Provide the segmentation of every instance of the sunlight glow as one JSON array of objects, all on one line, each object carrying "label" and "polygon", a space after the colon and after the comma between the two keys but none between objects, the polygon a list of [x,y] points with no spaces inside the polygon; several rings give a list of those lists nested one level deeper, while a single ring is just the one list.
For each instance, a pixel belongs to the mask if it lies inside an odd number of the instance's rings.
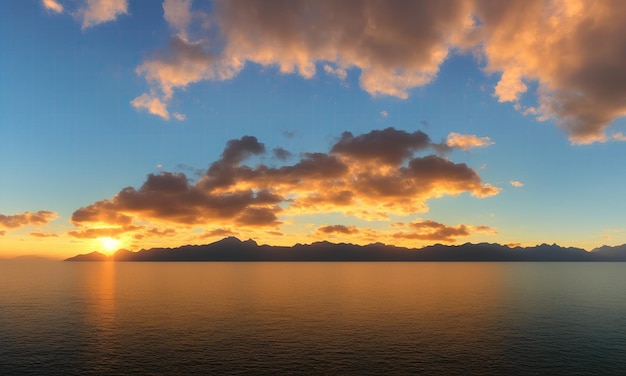
[{"label": "sunlight glow", "polygon": [[110,237],[106,237],[102,238],[99,238],[102,248],[107,252],[112,252],[117,250],[121,244],[122,243],[118,240]]}]

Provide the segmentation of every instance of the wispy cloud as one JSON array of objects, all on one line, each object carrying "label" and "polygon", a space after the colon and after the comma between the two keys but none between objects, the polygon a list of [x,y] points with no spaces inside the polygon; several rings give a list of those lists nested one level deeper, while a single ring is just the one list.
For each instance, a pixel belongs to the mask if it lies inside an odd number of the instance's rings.
[{"label": "wispy cloud", "polygon": [[81,20],[82,27],[83,29],[95,26],[99,24],[115,20],[120,15],[128,13],[128,5],[127,0],[86,0],[84,5],[80,6],[76,12],[77,17]]},{"label": "wispy cloud", "polygon": [[615,132],[611,137],[613,140],[618,141],[626,141],[626,135],[625,135],[621,132]]},{"label": "wispy cloud", "polygon": [[525,185],[522,182],[514,180],[511,180],[510,183],[513,187],[522,187]]},{"label": "wispy cloud", "polygon": [[445,242],[451,243],[456,241],[458,237],[467,237],[476,233],[481,233],[494,234],[498,232],[493,228],[485,225],[475,226],[471,226],[463,224],[451,226],[430,220],[418,221],[408,224],[409,231],[404,231],[393,234],[393,237],[399,239],[410,239],[430,241]]},{"label": "wispy cloud", "polygon": [[158,96],[153,93],[150,94],[144,93],[130,102],[132,106],[138,109],[143,109],[154,115],[158,116],[166,120],[170,119],[170,115],[167,109],[166,105]]},{"label": "wispy cloud", "polygon": [[187,36],[187,30],[192,20],[191,5],[191,0],[165,0],[163,3],[164,17],[170,27],[183,36]]},{"label": "wispy cloud", "polygon": [[64,9],[64,8],[60,3],[55,0],[42,0],[42,5],[48,10],[52,11],[56,13],[62,13]]},{"label": "wispy cloud", "polygon": [[[58,14],[66,12],[72,15],[77,21],[81,23],[82,28],[85,29],[107,22],[114,21],[119,15],[128,14],[128,4],[127,0],[87,0],[73,1],[41,0],[43,7],[48,10]],[[69,9],[65,7],[62,3],[69,4]]]},{"label": "wispy cloud", "polygon": [[475,135],[468,135],[460,134],[455,132],[451,132],[448,136],[446,140],[446,146],[453,148],[458,148],[466,150],[477,147],[486,147],[495,143],[488,137],[478,137]]},{"label": "wispy cloud", "polygon": [[41,232],[32,232],[28,235],[39,238],[43,238],[58,237],[59,235],[55,233]]}]

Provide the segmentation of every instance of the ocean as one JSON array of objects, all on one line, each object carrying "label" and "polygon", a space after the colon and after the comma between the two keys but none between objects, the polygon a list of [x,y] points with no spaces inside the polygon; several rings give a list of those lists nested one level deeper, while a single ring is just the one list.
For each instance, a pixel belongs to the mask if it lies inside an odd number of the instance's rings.
[{"label": "ocean", "polygon": [[302,262],[162,263],[122,262],[116,263],[0,260],[0,375],[58,374],[63,375],[111,375],[134,374],[167,375],[200,374],[229,375],[383,375],[624,375],[626,371],[626,263],[533,263],[431,262],[398,263],[360,262],[312,263]]}]

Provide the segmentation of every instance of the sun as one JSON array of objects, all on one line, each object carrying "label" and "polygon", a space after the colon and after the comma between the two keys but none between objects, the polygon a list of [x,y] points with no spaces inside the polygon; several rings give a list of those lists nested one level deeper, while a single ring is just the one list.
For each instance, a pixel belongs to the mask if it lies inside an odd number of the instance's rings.
[{"label": "sun", "polygon": [[118,249],[122,243],[118,240],[110,237],[102,237],[104,238],[99,238],[102,247],[105,251],[109,253],[114,251]]}]

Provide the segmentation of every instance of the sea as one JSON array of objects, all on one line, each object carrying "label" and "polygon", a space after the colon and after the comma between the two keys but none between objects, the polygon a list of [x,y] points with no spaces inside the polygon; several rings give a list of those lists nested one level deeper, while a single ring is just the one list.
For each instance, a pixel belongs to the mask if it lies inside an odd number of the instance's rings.
[{"label": "sea", "polygon": [[626,375],[626,263],[494,262],[330,262],[326,263],[300,262],[81,262],[0,260],[0,375],[352,375]]}]

